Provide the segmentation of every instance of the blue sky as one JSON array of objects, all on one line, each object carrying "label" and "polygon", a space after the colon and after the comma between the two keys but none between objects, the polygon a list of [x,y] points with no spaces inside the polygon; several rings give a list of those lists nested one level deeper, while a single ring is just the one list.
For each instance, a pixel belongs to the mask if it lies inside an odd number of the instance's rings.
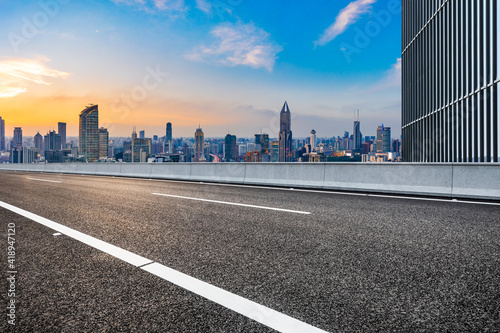
[{"label": "blue sky", "polygon": [[376,125],[392,126],[393,137],[400,136],[400,25],[400,0],[387,0],[273,1],[251,0],[105,0],[97,1],[51,0],[29,1],[0,1],[0,26],[2,33],[0,47],[0,109],[8,130],[14,126],[23,126],[25,136],[46,131],[59,121],[67,121],[70,134],[77,135],[77,114],[89,103],[99,104],[101,125],[108,127],[111,136],[129,136],[133,125],[146,130],[147,135],[163,135],[165,122],[172,121],[175,136],[191,136],[199,123],[208,137],[222,136],[228,133],[249,137],[261,130],[273,136],[277,135],[277,115],[286,99],[293,114],[292,129],[295,137],[305,137],[314,128],[320,138],[342,135],[344,130],[351,132],[354,109],[360,109],[362,135],[375,135]]}]

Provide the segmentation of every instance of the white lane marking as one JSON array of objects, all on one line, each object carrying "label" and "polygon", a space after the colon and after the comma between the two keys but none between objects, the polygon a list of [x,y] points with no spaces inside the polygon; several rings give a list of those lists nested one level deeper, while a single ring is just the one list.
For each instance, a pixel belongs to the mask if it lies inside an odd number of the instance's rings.
[{"label": "white lane marking", "polygon": [[176,285],[201,296],[258,322],[274,329],[280,332],[295,333],[314,333],[327,332],[320,329],[259,304],[227,291],[202,281],[158,263],[154,263],[141,268],[144,270]]},{"label": "white lane marking", "polygon": [[48,182],[57,183],[61,183],[61,181],[56,181],[44,179],[30,178],[26,178],[30,180],[41,181]]},{"label": "white lane marking", "polygon": [[123,249],[83,233],[47,219],[22,209],[0,201],[0,207],[2,207],[32,220],[49,228],[68,236],[88,245],[133,265],[137,267],[153,261],[145,258]]},{"label": "white lane marking", "polygon": [[[327,332],[308,324],[264,306],[227,291],[155,262],[75,230],[4,202],[0,201],[0,207],[4,208],[73,238],[81,242],[133,265],[141,269],[157,276],[167,281],[243,315],[250,319],[272,328],[283,333],[327,333]],[[56,236],[57,232],[52,235]]]},{"label": "white lane marking", "polygon": [[237,203],[221,201],[205,199],[196,198],[180,196],[165,194],[156,193],[152,193],[152,195],[162,196],[169,197],[184,199],[200,201],[207,202],[223,204],[239,206],[254,208],[270,210],[280,211],[301,214],[309,215],[312,213],[310,212],[292,210],[262,206],[253,205]]}]

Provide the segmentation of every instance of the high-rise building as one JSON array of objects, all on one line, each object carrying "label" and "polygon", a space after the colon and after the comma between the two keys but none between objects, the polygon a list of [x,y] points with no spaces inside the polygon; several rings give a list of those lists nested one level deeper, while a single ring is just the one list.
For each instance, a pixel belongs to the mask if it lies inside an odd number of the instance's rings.
[{"label": "high-rise building", "polygon": [[288,106],[287,102],[285,101],[284,105],[280,113],[280,122],[279,145],[279,162],[292,162],[293,160],[292,138],[291,123],[291,113]]},{"label": "high-rise building", "polygon": [[271,162],[278,162],[279,160],[279,141],[277,140],[273,140],[275,141],[270,141],[270,158]]},{"label": "high-rise building", "polygon": [[84,155],[89,163],[99,159],[99,146],[98,105],[90,105],[81,112],[79,116],[79,154]]},{"label": "high-rise building", "polygon": [[362,142],[362,135],[360,130],[359,111],[358,112],[357,120],[355,117],[353,128],[353,150],[355,151],[359,151],[361,150]]},{"label": "high-rise building", "polygon": [[0,151],[2,151],[6,150],[5,139],[5,120],[3,120],[0,116]]},{"label": "high-rise building", "polygon": [[66,149],[66,123],[62,122],[59,122],[58,125],[58,134],[60,135],[61,139],[61,146],[58,150],[62,149]]},{"label": "high-rise building", "polygon": [[22,133],[22,128],[20,127],[15,127],[14,130],[14,138],[13,136],[14,147],[21,147],[23,142]]},{"label": "high-rise building", "polygon": [[60,151],[61,149],[61,136],[54,131],[48,131],[50,132],[45,135],[44,144],[45,151]]},{"label": "high-rise building", "polygon": [[134,128],[132,135],[131,146],[131,163],[145,163],[150,156],[151,158],[152,146],[151,139],[147,138],[137,138],[137,134]]},{"label": "high-rise building", "polygon": [[224,155],[224,161],[227,162],[233,162],[237,161],[238,153],[238,151],[236,143],[236,136],[234,135],[227,134],[225,138]]},{"label": "high-rise building", "polygon": [[497,0],[415,1],[402,0],[402,146],[403,161],[410,162],[499,162],[499,134],[500,120],[498,107],[500,75],[498,68],[500,61],[499,4]]},{"label": "high-rise building", "polygon": [[310,133],[310,150],[311,152],[316,150],[316,142],[317,140],[316,135],[316,131],[313,129]]},{"label": "high-rise building", "polygon": [[255,134],[255,146],[260,145],[260,157],[262,162],[269,162],[271,161],[270,157],[269,136],[268,134]]},{"label": "high-rise building", "polygon": [[40,156],[44,156],[44,148],[43,139],[42,135],[38,132],[37,133],[34,137],[34,143],[35,147],[40,155]]},{"label": "high-rise building", "polygon": [[109,142],[109,133],[107,129],[102,127],[100,128],[99,129],[99,158],[107,158],[108,156]]},{"label": "high-rise building", "polygon": [[141,130],[139,134],[139,138],[141,139],[145,139],[145,130]]},{"label": "high-rise building", "polygon": [[172,125],[169,121],[166,125],[166,141],[171,141],[172,139]]},{"label": "high-rise building", "polygon": [[391,152],[391,129],[390,127],[386,127],[384,125],[377,127],[377,143],[376,145],[377,149],[377,153],[386,153]]},{"label": "high-rise building", "polygon": [[203,150],[204,146],[204,134],[200,126],[196,131],[195,134],[195,161],[198,162],[204,160],[204,158],[202,158],[204,154]]}]

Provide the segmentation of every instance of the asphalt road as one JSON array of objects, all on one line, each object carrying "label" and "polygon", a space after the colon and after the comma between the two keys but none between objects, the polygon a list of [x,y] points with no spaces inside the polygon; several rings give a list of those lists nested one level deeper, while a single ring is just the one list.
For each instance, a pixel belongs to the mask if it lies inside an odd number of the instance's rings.
[{"label": "asphalt road", "polygon": [[[38,215],[148,259],[156,265],[162,265],[327,332],[454,331],[500,331],[500,205],[343,194],[327,192],[89,176],[10,172],[0,172],[0,201]],[[275,332],[258,320],[270,315],[266,312],[250,315],[240,314],[194,292],[180,287],[147,271],[148,265],[137,267],[64,234],[53,236],[56,231],[0,206],[1,235],[2,312],[0,331],[33,332]],[[8,324],[8,278],[7,236],[9,223],[15,224],[16,272],[16,326]]]}]

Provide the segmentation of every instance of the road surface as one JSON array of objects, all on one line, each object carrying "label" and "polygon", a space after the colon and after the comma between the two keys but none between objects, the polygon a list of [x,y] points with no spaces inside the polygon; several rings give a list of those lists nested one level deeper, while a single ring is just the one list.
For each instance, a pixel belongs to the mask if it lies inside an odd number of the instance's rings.
[{"label": "road surface", "polygon": [[3,304],[15,300],[15,328],[8,322],[9,316],[3,315],[0,331],[75,332],[247,332],[456,331],[500,330],[500,204],[375,195],[174,181],[36,173],[0,172],[0,219],[2,227],[2,281],[8,278],[8,229],[15,224],[15,297],[8,297],[6,290],[2,290]]}]

